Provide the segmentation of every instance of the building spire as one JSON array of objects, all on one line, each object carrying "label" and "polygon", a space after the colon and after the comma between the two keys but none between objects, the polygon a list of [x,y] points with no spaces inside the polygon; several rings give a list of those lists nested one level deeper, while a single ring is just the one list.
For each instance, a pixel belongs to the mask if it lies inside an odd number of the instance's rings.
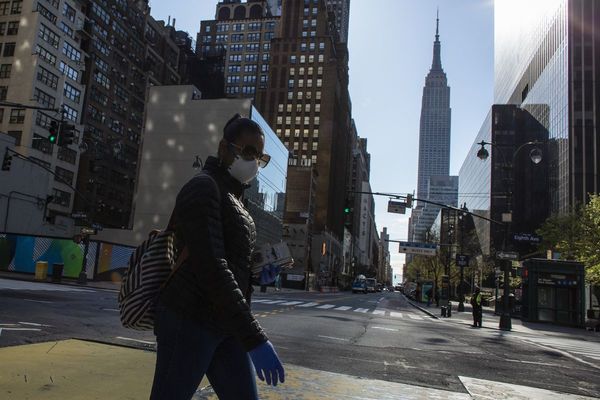
[{"label": "building spire", "polygon": [[433,59],[432,66],[431,70],[442,71],[441,58],[441,45],[439,39],[439,7],[437,11],[436,22],[436,32],[434,46]]}]

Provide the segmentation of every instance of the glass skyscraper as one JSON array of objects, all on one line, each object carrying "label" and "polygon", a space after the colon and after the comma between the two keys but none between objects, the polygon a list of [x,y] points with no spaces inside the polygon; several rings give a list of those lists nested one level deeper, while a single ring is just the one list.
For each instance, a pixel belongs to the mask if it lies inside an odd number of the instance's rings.
[{"label": "glass skyscraper", "polygon": [[600,65],[600,37],[595,27],[600,26],[600,6],[596,0],[504,0],[495,2],[495,104],[515,104],[529,112],[550,133],[543,156],[548,160],[550,204],[552,212],[563,212],[575,205],[585,202],[589,193],[598,193],[600,185],[600,144],[597,121],[600,117],[600,99],[597,82]]}]

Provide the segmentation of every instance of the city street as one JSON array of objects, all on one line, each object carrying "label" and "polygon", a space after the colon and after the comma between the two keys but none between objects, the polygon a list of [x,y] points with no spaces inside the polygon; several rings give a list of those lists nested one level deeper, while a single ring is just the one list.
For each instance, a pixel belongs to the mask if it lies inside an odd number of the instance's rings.
[{"label": "city street", "polygon": [[[591,334],[584,339],[546,333],[501,332],[495,329],[473,329],[455,319],[447,320],[433,318],[412,305],[399,292],[366,294],[299,292],[274,292],[271,287],[268,293],[254,293],[253,308],[257,317],[270,336],[284,363],[310,369],[385,381],[465,393],[468,379],[472,378],[513,384],[594,397],[600,396],[600,383],[597,379],[600,368],[600,336]],[[0,279],[0,298],[2,302],[0,313],[0,346],[4,347],[74,338],[153,350],[154,338],[151,333],[126,330],[119,325],[115,291],[81,287]]]}]

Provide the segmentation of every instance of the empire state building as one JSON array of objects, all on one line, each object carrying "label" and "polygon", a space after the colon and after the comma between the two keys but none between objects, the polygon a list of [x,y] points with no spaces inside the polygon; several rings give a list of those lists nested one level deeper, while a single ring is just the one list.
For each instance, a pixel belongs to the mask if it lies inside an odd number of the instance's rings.
[{"label": "empire state building", "polygon": [[[447,78],[441,64],[441,44],[439,38],[439,15],[436,21],[436,32],[433,50],[433,59],[431,68],[426,78],[423,91],[420,121],[417,199],[425,199],[446,204],[455,203],[456,200],[448,202],[453,195],[454,187],[457,183],[449,177],[450,157],[450,137],[451,125],[450,88],[447,83]],[[430,228],[440,208],[421,203],[413,212],[411,219],[409,235],[410,240],[421,241],[425,239],[425,231]]]}]

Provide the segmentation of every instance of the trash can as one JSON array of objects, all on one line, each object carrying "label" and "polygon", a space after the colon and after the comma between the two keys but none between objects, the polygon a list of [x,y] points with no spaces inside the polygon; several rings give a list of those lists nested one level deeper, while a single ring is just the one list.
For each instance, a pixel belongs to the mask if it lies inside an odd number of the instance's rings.
[{"label": "trash can", "polygon": [[44,261],[38,261],[37,263],[36,261],[35,276],[35,280],[39,281],[43,281],[47,280],[48,264],[48,262]]},{"label": "trash can", "polygon": [[62,277],[64,269],[64,264],[62,263],[54,263],[53,265],[52,278],[52,282],[59,283],[61,282]]}]

